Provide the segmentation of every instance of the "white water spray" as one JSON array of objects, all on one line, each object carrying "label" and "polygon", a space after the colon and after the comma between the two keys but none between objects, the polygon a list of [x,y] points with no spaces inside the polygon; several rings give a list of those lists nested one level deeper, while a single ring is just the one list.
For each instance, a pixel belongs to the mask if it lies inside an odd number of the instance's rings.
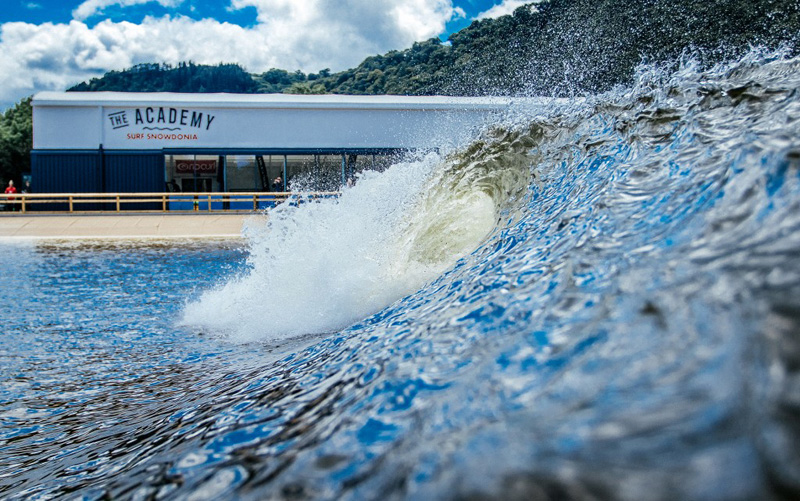
[{"label": "white water spray", "polygon": [[[198,301],[186,305],[182,324],[198,326],[211,333],[224,335],[241,342],[278,340],[301,335],[339,330],[378,311],[398,299],[414,291],[452,266],[459,258],[475,249],[493,227],[495,220],[495,205],[491,197],[480,190],[447,189],[442,183],[443,161],[439,155],[431,154],[419,160],[398,163],[382,173],[365,172],[354,187],[345,189],[339,199],[302,204],[298,207],[283,204],[251,222],[245,232],[250,248],[248,272],[203,294]],[[433,189],[436,193],[435,201],[430,195]]]}]

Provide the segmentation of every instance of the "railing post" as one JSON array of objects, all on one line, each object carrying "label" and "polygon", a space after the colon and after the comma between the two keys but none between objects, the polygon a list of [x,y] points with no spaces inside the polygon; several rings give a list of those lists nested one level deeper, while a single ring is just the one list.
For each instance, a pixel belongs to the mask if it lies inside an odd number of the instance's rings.
[{"label": "railing post", "polygon": [[69,211],[70,213],[73,212],[73,198],[71,195],[68,197],[69,207]]},{"label": "railing post", "polygon": [[24,213],[26,212],[26,197],[23,195],[21,198],[21,212]]},{"label": "railing post", "polygon": [[258,195],[253,195],[253,210],[256,211],[258,207],[257,199]]},{"label": "railing post", "polygon": [[162,212],[167,212],[167,195],[162,195]]},{"label": "railing post", "polygon": [[211,212],[211,196],[210,194],[206,197],[208,197],[208,212]]},{"label": "railing post", "polygon": [[118,193],[116,196],[116,212],[119,213],[120,211],[120,196]]}]

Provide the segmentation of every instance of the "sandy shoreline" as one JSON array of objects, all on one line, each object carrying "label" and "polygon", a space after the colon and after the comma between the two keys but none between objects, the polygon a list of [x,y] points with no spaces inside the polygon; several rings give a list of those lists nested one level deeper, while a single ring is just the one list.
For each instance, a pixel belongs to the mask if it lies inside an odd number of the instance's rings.
[{"label": "sandy shoreline", "polygon": [[0,240],[19,239],[68,239],[93,238],[241,238],[243,222],[254,214],[153,214],[131,213],[129,214],[94,214],[36,215],[4,214],[0,215]]}]

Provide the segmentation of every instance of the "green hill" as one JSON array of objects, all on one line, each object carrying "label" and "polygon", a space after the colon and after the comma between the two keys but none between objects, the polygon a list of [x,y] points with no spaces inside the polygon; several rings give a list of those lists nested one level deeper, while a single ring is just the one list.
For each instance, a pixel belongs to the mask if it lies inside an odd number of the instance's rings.
[{"label": "green hill", "polygon": [[640,61],[675,61],[687,49],[709,62],[740,55],[754,45],[775,47],[784,42],[793,43],[800,32],[800,4],[795,0],[763,0],[752,2],[737,0],[640,0],[550,0],[542,3],[518,8],[513,15],[473,22],[470,26],[452,35],[445,44],[436,38],[416,43],[408,49],[369,57],[355,68],[333,73],[326,69],[312,74],[275,69],[250,76],[238,65],[204,66],[185,62],[173,68],[167,65],[140,65],[125,71],[113,72],[69,90],[94,91],[257,92],[426,95],[433,94],[458,95],[514,94],[563,95],[603,91],[630,80]]},{"label": "green hill", "polygon": [[199,65],[189,62],[183,62],[174,67],[167,64],[140,64],[126,70],[108,72],[103,77],[79,84],[67,90],[70,91],[103,91],[168,92],[209,93],[223,92],[236,93],[257,93],[257,86],[252,76],[237,64]]}]

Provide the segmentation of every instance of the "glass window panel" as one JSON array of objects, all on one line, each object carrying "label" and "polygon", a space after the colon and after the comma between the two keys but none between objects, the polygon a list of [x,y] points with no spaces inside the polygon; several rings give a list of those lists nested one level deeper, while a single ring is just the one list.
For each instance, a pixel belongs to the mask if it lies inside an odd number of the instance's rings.
[{"label": "glass window panel", "polygon": [[315,155],[287,155],[287,179],[289,189],[293,191],[311,191],[310,185],[315,164]]},{"label": "glass window panel", "polygon": [[232,192],[239,191],[244,191],[248,192],[255,191],[259,191],[259,183],[255,157],[251,155],[228,155],[226,158],[226,178],[227,190]]},{"label": "glass window panel", "polygon": [[284,155],[265,155],[264,158],[267,171],[268,185],[267,190],[271,192],[283,192],[285,188],[284,171]]},{"label": "glass window panel", "polygon": [[323,191],[327,192],[338,191],[341,189],[342,179],[342,157],[340,153],[335,155],[319,155],[314,173],[313,191]]},{"label": "glass window panel", "polygon": [[223,188],[220,182],[222,170],[220,163],[220,157],[208,155],[167,155],[165,159],[165,176],[168,190],[173,191],[193,192],[198,191],[202,192],[219,191]]}]

